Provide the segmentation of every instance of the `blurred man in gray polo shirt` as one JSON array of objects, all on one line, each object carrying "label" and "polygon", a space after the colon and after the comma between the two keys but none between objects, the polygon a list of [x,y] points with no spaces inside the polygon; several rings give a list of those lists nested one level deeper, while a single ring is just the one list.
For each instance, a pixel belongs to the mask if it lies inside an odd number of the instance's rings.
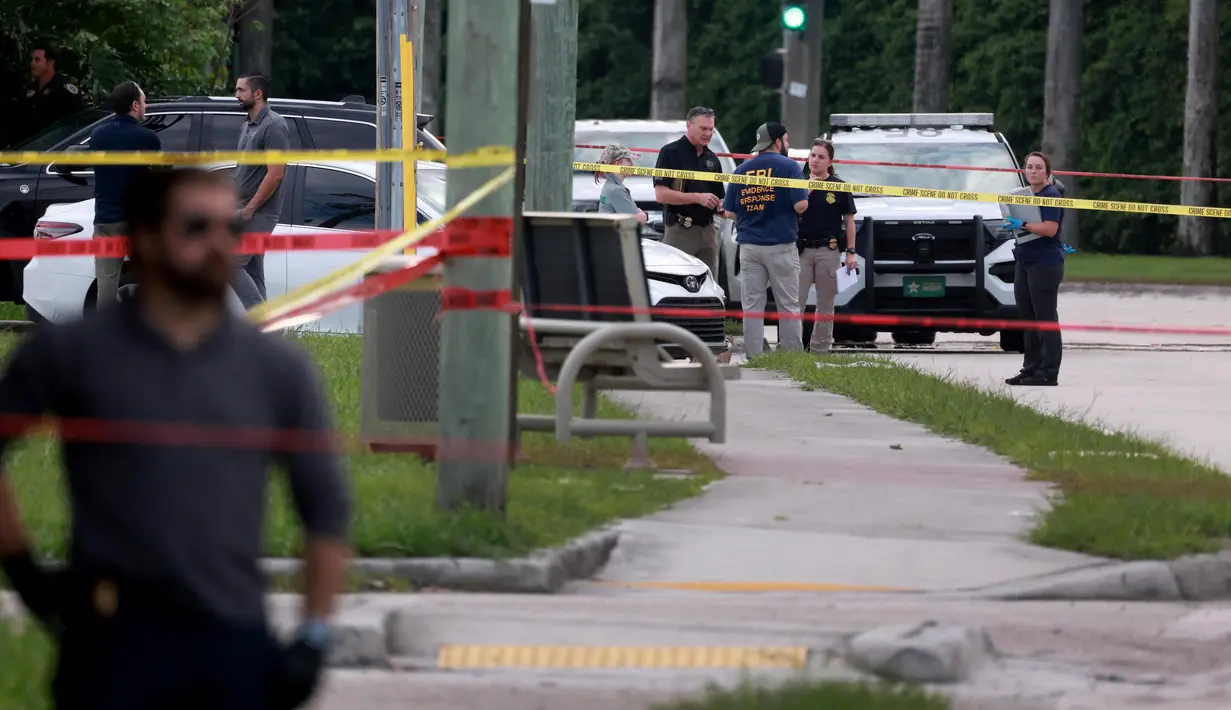
[{"label": "blurred man in gray polo shirt", "polygon": [[[267,106],[269,80],[261,74],[246,74],[237,79],[235,96],[246,111],[248,119],[241,128],[238,150],[259,152],[275,150],[289,151],[290,143],[288,126],[285,119]],[[247,222],[246,233],[271,233],[280,218],[283,196],[281,189],[286,165],[266,165],[239,165],[235,174],[242,217]],[[236,267],[232,286],[244,307],[249,309],[267,298],[263,265],[263,254],[244,254],[236,256]]]}]

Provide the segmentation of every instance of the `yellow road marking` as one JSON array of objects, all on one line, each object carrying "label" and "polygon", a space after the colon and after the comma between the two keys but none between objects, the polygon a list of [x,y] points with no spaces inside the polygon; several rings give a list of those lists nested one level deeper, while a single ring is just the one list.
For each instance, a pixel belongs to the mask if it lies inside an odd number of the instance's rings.
[{"label": "yellow road marking", "polygon": [[639,589],[658,589],[705,592],[900,592],[915,591],[907,588],[879,586],[824,583],[782,582],[617,582],[597,580],[598,584]]},{"label": "yellow road marking", "polygon": [[808,648],[799,646],[767,647],[710,647],[664,646],[660,647],[616,646],[510,646],[488,645],[442,645],[438,650],[437,667],[442,669],[508,668],[590,669],[605,668],[802,668],[807,660]]}]

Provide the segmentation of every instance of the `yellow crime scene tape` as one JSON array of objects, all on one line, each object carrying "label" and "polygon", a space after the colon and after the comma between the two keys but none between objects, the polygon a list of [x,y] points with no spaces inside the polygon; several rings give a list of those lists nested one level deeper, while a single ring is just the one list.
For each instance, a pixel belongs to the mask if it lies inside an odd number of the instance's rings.
[{"label": "yellow crime scene tape", "polygon": [[515,164],[515,154],[512,148],[505,146],[486,146],[464,153],[454,153],[408,148],[361,151],[357,150],[320,150],[241,152],[231,151],[197,152],[90,151],[72,152],[0,152],[0,164],[16,164],[27,163],[42,164],[59,163],[74,166],[121,165],[197,166],[224,163],[242,165],[262,165],[295,162],[401,162],[415,160],[440,162],[453,167],[503,167]]},{"label": "yellow crime scene tape", "polygon": [[254,322],[259,323],[281,316],[303,306],[364,276],[384,259],[395,255],[425,238],[430,234],[456,218],[515,177],[515,169],[509,168],[485,183],[437,218],[424,223],[375,248],[356,261],[276,299],[259,304],[247,312]]},{"label": "yellow crime scene tape", "polygon": [[613,173],[640,176],[719,182],[775,187],[784,187],[890,196],[913,197],[975,202],[987,202],[1087,210],[1231,219],[1231,208],[1225,208],[1083,199],[1055,198],[993,193],[941,190],[797,179],[614,165],[596,163],[574,162],[574,169],[579,171]]}]

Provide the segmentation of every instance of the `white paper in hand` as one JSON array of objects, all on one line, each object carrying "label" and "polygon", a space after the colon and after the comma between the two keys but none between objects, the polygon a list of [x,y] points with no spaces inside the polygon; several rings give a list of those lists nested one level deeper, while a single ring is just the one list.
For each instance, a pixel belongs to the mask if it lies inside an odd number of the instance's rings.
[{"label": "white paper in hand", "polygon": [[854,269],[848,270],[844,264],[838,268],[836,273],[837,277],[837,291],[841,292],[847,288],[855,285],[858,280],[858,272]]}]

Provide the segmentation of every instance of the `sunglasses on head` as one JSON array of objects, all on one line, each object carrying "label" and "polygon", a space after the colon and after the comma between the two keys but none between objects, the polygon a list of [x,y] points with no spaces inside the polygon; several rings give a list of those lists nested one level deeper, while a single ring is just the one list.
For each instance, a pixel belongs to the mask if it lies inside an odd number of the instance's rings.
[{"label": "sunglasses on head", "polygon": [[232,237],[239,239],[244,232],[247,223],[241,218],[237,216],[224,219],[214,218],[202,215],[188,215],[182,219],[182,230],[185,236],[192,238],[200,238],[208,235],[212,229],[220,227],[228,232]]}]

